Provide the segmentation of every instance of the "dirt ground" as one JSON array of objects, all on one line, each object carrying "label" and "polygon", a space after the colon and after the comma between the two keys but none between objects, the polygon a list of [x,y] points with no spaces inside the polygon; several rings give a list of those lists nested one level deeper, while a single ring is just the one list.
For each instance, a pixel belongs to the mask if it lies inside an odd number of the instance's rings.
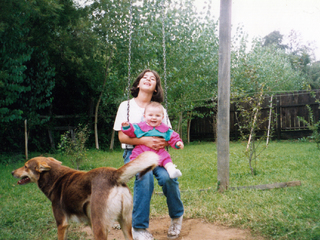
[{"label": "dirt ground", "polygon": [[[182,230],[178,239],[176,240],[265,240],[261,237],[253,236],[252,235],[249,230],[245,230],[234,228],[230,228],[221,226],[217,226],[211,223],[207,223],[200,219],[184,219],[183,222]],[[170,224],[170,217],[164,217],[162,218],[154,218],[150,220],[150,228],[148,229],[153,235],[156,240],[167,240],[167,231]],[[112,229],[108,235],[108,239],[115,240],[124,240],[124,237],[122,231],[118,229]],[[87,239],[92,239],[92,232],[90,227],[86,227],[81,230],[87,232]]]}]

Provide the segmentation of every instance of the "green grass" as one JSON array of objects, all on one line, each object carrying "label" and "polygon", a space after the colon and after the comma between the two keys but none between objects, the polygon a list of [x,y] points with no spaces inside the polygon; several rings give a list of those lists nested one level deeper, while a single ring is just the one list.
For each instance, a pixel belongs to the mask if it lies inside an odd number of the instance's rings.
[{"label": "green grass", "polygon": [[[252,177],[244,151],[246,147],[243,143],[230,143],[230,187],[257,185],[300,180],[302,186],[261,191],[262,190],[249,190],[227,191],[223,193],[217,192],[217,159],[215,143],[194,143],[186,146],[184,150],[169,150],[174,162],[184,174],[179,179],[182,199],[185,207],[185,218],[201,218],[221,225],[250,229],[253,234],[261,235],[269,239],[320,239],[320,183],[319,171],[320,167],[319,152],[315,143],[285,141],[287,142],[272,142],[269,146],[259,157],[257,164],[257,175]],[[56,228],[49,201],[34,184],[20,186],[16,185],[17,180],[11,176],[11,171],[23,164],[22,157],[1,156],[6,164],[0,165],[0,173],[2,177],[0,188],[0,239],[56,239]],[[110,152],[91,150],[88,153],[89,160],[82,164],[82,169],[87,170],[98,167],[105,166],[120,167],[123,163],[121,150]],[[164,196],[155,194],[152,199],[151,212],[151,218],[168,214]],[[73,225],[68,239],[85,239],[85,234],[77,231],[80,225]],[[67,156],[57,154],[52,156],[63,162],[64,165],[72,166]],[[161,192],[160,188],[156,183],[155,192]],[[132,179],[128,184],[131,189],[133,185]],[[31,157],[38,155],[38,153],[33,153]],[[202,189],[210,189],[207,191],[198,191]]]}]

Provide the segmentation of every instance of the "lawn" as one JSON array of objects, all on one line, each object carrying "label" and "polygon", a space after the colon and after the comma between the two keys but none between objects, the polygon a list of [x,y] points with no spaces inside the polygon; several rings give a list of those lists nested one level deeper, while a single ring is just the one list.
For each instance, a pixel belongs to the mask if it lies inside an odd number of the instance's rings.
[{"label": "lawn", "polygon": [[[268,239],[320,239],[320,190],[319,171],[320,167],[319,152],[314,142],[285,141],[281,142],[272,142],[266,150],[262,152],[257,161],[257,176],[252,176],[244,153],[246,145],[238,142],[230,144],[230,187],[248,186],[301,180],[301,186],[268,190],[257,190],[249,189],[230,191],[222,193],[217,192],[217,160],[215,143],[193,143],[187,146],[182,150],[169,150],[174,162],[182,172],[183,176],[179,178],[182,199],[185,207],[185,218],[201,218],[222,225],[250,229],[253,234],[264,236]],[[2,177],[0,188],[0,207],[1,211],[0,228],[0,239],[56,239],[56,228],[49,201],[33,183],[18,187],[16,179],[11,176],[12,170],[21,166],[24,161],[22,156],[1,155],[3,165],[0,165],[0,173]],[[103,166],[109,166],[118,167],[122,165],[122,150],[117,150],[110,152],[92,150],[88,151],[88,160],[81,164],[81,169],[86,170]],[[167,211],[164,197],[159,194],[154,194],[151,207],[151,218],[166,215]],[[69,239],[84,239],[86,234],[76,231],[79,226],[75,224],[70,228],[74,230],[69,235]],[[60,154],[50,154],[65,165],[72,166],[68,157]],[[160,187],[156,184],[156,193],[161,193]],[[128,184],[131,189],[133,185],[132,179]],[[40,153],[32,153],[30,158]]]}]

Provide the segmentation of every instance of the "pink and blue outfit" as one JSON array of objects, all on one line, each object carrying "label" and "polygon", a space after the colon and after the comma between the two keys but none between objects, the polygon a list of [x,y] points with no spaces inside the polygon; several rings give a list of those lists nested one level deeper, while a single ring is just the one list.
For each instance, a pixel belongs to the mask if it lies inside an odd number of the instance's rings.
[{"label": "pink and blue outfit", "polygon": [[[122,127],[122,132],[131,137],[135,137],[139,138],[148,136],[161,137],[165,139],[170,145],[172,147],[176,149],[180,148],[175,144],[179,141],[183,142],[182,141],[178,134],[163,123],[156,127],[149,126],[146,122],[141,122],[137,124],[132,124],[128,125],[130,126]],[[156,153],[160,156],[159,166],[163,166],[172,161],[169,153],[164,149],[155,150],[144,145],[138,145],[134,147],[134,148],[130,157],[131,161],[135,159],[137,156],[146,151],[152,151]]]}]

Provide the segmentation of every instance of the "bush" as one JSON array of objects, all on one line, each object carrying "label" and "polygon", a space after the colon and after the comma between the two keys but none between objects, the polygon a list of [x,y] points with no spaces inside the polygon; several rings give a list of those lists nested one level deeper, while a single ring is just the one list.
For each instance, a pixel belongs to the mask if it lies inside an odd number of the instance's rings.
[{"label": "bush", "polygon": [[58,150],[62,153],[73,156],[71,159],[72,164],[78,169],[79,169],[80,165],[83,161],[87,159],[87,150],[85,146],[85,144],[88,139],[90,134],[87,125],[83,127],[80,124],[74,131],[70,130],[63,134],[61,137],[60,143],[58,145]]}]

